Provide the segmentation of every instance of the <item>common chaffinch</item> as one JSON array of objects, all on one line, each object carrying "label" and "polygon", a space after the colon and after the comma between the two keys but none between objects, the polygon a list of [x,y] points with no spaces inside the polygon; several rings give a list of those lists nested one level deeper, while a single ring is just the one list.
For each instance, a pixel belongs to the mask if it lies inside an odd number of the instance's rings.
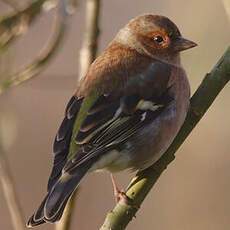
[{"label": "common chaffinch", "polygon": [[[189,107],[190,89],[188,80],[180,61],[180,52],[196,46],[195,43],[182,37],[180,32],[176,25],[166,17],[148,14],[139,16],[133,19],[123,28],[119,32],[105,50],[91,65],[86,75],[80,82],[76,93],[70,100],[67,106],[64,119],[58,131],[53,145],[54,163],[48,184],[48,192],[40,206],[28,222],[28,228],[47,222],[55,222],[61,218],[67,202],[85,175],[90,172],[97,170],[104,169],[114,172],[126,169],[137,170],[142,170],[154,164],[162,155],[170,145],[183,123]],[[70,150],[72,141],[78,146],[77,150],[70,154]],[[81,121],[80,130],[75,133],[76,129],[75,124],[76,119]]]}]

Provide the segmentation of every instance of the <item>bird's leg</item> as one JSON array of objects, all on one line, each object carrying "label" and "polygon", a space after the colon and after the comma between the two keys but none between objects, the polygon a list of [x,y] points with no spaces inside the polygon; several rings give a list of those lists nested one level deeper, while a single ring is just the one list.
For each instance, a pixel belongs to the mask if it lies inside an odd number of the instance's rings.
[{"label": "bird's leg", "polygon": [[120,200],[121,200],[127,204],[129,203],[129,199],[126,195],[124,190],[122,189],[120,190],[117,185],[114,178],[113,174],[112,173],[110,174],[113,187],[115,200],[117,204]]}]

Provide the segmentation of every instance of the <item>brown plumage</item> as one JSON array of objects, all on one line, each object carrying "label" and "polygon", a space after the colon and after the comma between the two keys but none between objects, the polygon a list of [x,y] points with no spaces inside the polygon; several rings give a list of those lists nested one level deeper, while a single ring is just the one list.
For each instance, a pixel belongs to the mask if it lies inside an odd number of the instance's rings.
[{"label": "brown plumage", "polygon": [[[112,172],[126,169],[137,170],[142,170],[156,162],[168,147],[173,140],[184,121],[189,105],[190,89],[188,81],[180,62],[180,51],[194,47],[195,43],[183,38],[176,25],[166,17],[153,15],[142,15],[130,21],[117,35],[102,54],[94,61],[85,77],[81,81],[75,95],[70,101],[67,107],[64,119],[57,134],[54,144],[54,166],[49,181],[47,194],[37,211],[28,222],[28,226],[32,227],[47,222],[54,222],[60,219],[67,201],[82,179],[89,172],[101,169],[106,169]],[[85,112],[85,117],[78,133],[73,134],[73,124],[89,99],[95,102]],[[72,134],[80,149],[73,156],[69,156],[69,148]]]}]

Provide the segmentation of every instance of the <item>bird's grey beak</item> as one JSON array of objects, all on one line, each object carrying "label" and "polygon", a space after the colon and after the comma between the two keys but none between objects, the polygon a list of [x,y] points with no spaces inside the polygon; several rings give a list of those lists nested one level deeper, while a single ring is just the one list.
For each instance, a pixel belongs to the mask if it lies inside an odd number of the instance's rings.
[{"label": "bird's grey beak", "polygon": [[181,51],[189,49],[194,47],[198,45],[194,42],[189,40],[182,37],[180,37],[178,38],[174,41],[174,47],[175,51]]}]

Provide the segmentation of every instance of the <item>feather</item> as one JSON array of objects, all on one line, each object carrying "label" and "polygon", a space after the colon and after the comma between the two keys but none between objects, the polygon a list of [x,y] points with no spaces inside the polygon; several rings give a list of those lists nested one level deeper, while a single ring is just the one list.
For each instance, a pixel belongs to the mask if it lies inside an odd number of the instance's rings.
[{"label": "feather", "polygon": [[39,225],[46,222],[43,220],[44,216],[44,207],[47,197],[48,196],[46,196],[35,213],[31,216],[27,223],[27,227],[29,228]]},{"label": "feather", "polygon": [[80,106],[82,102],[82,98],[79,99],[74,96],[70,99],[65,112],[65,116],[57,133],[53,146],[54,159],[52,171],[48,182],[48,191],[49,191],[56,181],[60,174],[62,169],[66,162],[68,153],[69,152],[69,148],[74,122],[80,108]]},{"label": "feather", "polygon": [[82,178],[94,162],[87,162],[80,167],[79,167],[75,170],[70,173],[71,172],[63,172],[62,174],[49,193],[46,200],[44,208],[44,217],[45,221],[50,222],[54,222],[60,219],[64,210],[66,204],[69,198],[73,193],[79,184]]}]

